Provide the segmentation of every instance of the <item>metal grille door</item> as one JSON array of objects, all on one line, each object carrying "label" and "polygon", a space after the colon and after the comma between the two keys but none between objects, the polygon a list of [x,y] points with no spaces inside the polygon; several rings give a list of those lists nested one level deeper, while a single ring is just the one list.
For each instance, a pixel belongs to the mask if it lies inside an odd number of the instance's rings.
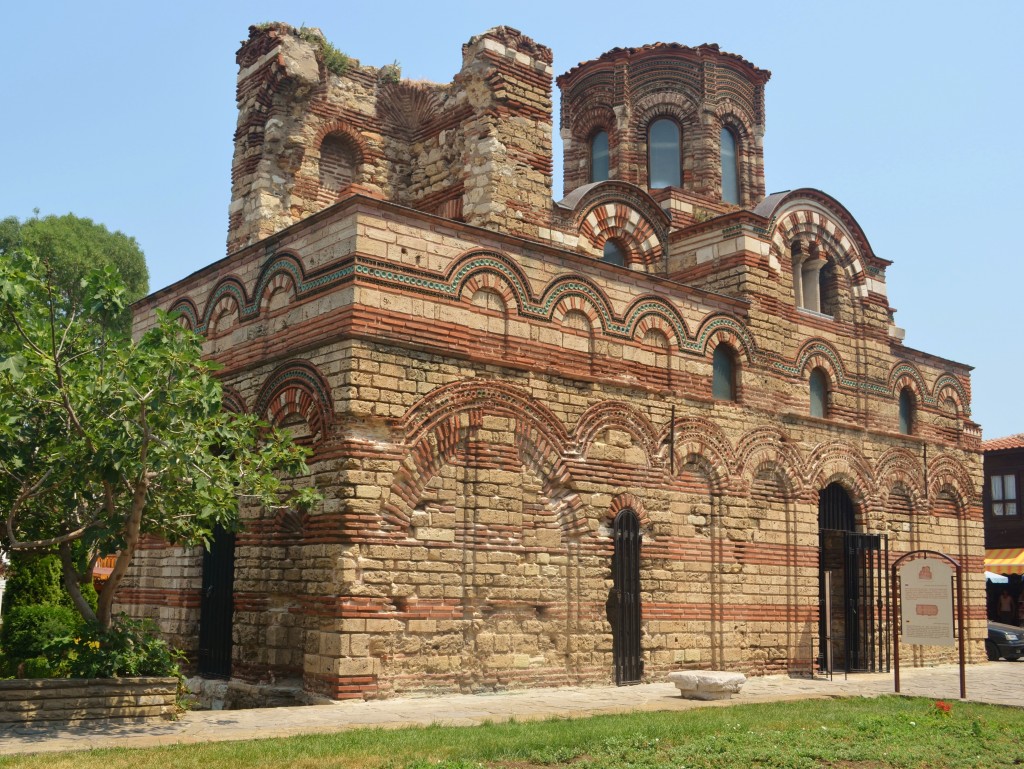
[{"label": "metal grille door", "polygon": [[847,594],[847,623],[850,633],[847,645],[849,652],[847,669],[851,671],[888,672],[890,667],[888,625],[886,611],[889,604],[888,542],[886,535],[859,534],[848,532],[846,536],[846,583],[849,587]]},{"label": "metal grille door", "polygon": [[198,668],[200,675],[215,678],[229,678],[231,673],[233,594],[235,535],[217,527],[210,549],[204,552],[202,591],[200,613]]},{"label": "metal grille door", "polygon": [[635,683],[641,681],[643,670],[641,643],[640,551],[641,535],[638,517],[632,510],[626,509],[618,513],[613,524],[614,549],[612,565],[613,577],[613,653],[616,684],[621,685]]}]

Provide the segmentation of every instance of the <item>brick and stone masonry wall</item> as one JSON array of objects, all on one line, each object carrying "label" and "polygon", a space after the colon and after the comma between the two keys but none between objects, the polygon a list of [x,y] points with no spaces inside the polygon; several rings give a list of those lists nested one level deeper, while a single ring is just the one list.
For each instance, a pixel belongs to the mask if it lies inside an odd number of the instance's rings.
[{"label": "brick and stone masonry wall", "polygon": [[[452,84],[411,83],[354,62],[342,76],[327,72],[315,43],[286,24],[256,26],[239,52],[238,110],[228,257],[136,305],[136,332],[153,324],[155,308],[179,311],[182,323],[206,336],[204,352],[222,363],[226,405],[286,427],[313,450],[311,481],[324,491],[324,503],[309,514],[244,506],[236,550],[232,677],[255,683],[302,677],[307,689],[337,698],[607,681],[612,677],[612,521],[624,509],[634,510],[641,524],[642,648],[647,677],[682,667],[735,669],[753,673],[810,671],[819,643],[819,491],[838,483],[853,503],[856,532],[887,535],[891,560],[913,549],[934,548],[959,558],[967,572],[970,656],[981,660],[985,625],[978,426],[970,420],[970,368],[905,346],[885,293],[885,267],[848,211],[826,194],[809,188],[763,197],[764,71],[713,46],[618,49],[561,77],[567,186],[582,184],[587,133],[609,119],[614,179],[550,200],[550,50],[503,26],[469,40]],[[200,601],[200,555],[150,543],[118,597],[122,608],[159,619],[172,639],[194,652]],[[665,113],[683,126],[683,188],[646,190],[646,124]],[[743,211],[722,202],[716,141],[725,123],[739,134]],[[713,356],[725,344],[735,366],[733,401],[713,398]],[[826,276],[813,309],[802,300],[802,260],[812,258]],[[809,376],[816,369],[828,380],[826,417],[810,417]],[[908,387],[916,403],[911,434],[899,433],[898,397]],[[915,665],[952,659],[951,651],[935,648],[911,654]],[[600,261],[608,239],[624,249],[624,268]]]},{"label": "brick and stone masonry wall", "polygon": [[[936,547],[962,559],[971,573],[982,569],[980,511],[971,486],[980,466],[957,425],[965,418],[922,403],[919,436],[899,436],[890,378],[900,350],[883,332],[855,341],[860,326],[820,323],[809,332],[798,315],[761,311],[778,282],[764,281],[765,298],[749,303],[702,292],[473,228],[354,200],[288,231],[268,259],[245,252],[150,300],[151,306],[191,306],[200,329],[224,298],[227,273],[243,288],[206,344],[223,363],[232,404],[293,425],[296,414],[313,449],[314,480],[327,494],[323,507],[307,517],[249,509],[237,549],[234,676],[251,681],[303,675],[309,688],[336,697],[367,697],[405,691],[457,690],[609,680],[612,636],[606,610],[610,576],[610,521],[626,505],[642,516],[643,650],[649,675],[680,667],[723,667],[757,673],[808,670],[816,653],[818,590],[817,492],[835,480],[847,487],[858,511],[858,530],[889,534],[891,558],[918,547]],[[810,334],[845,372],[862,371],[857,381],[837,379],[828,420],[807,417],[806,380],[798,364]],[[739,397],[736,403],[711,399],[711,351],[716,339],[740,351]],[[626,335],[614,333],[627,308],[654,288],[667,304]],[[943,376],[966,381],[966,370],[919,354],[910,361],[929,392]],[[601,295],[570,291],[561,302],[536,303],[582,273],[600,276]],[[971,583],[971,654],[979,659],[984,615],[977,587]],[[717,320],[723,331],[694,348],[689,337]],[[738,269],[769,273],[750,253]],[[672,327],[668,307],[681,314],[686,331]],[[918,663],[947,659],[946,652],[929,650]],[[464,281],[450,291],[441,284],[453,273]]]},{"label": "brick and stone masonry wall", "polygon": [[132,722],[171,718],[175,712],[178,680],[171,678],[116,678],[112,679],[22,679],[0,681],[0,728],[5,725],[57,722],[68,725],[74,725],[98,721]]}]

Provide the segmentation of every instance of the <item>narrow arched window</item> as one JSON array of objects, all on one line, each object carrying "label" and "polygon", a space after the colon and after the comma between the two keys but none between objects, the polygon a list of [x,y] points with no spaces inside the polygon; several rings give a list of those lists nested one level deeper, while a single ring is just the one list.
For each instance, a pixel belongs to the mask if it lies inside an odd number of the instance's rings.
[{"label": "narrow arched window", "polygon": [[609,136],[607,132],[602,130],[595,133],[591,140],[590,147],[590,182],[598,182],[607,180],[610,176],[609,145]]},{"label": "narrow arched window", "polygon": [[906,387],[901,390],[899,397],[899,429],[901,434],[909,435],[913,433],[914,421],[915,401],[913,393],[909,387]]},{"label": "narrow arched window", "polygon": [[625,266],[625,253],[619,243],[612,239],[608,239],[605,243],[603,249],[602,261],[614,265],[621,266]]},{"label": "narrow arched window", "polygon": [[720,132],[720,151],[722,186],[722,201],[738,205],[740,201],[738,166],[738,148],[736,138],[731,129],[723,127]]},{"label": "narrow arched window", "polygon": [[828,378],[824,371],[820,368],[815,368],[811,373],[809,382],[810,400],[810,415],[814,417],[825,418],[827,414],[828,382]]},{"label": "narrow arched window", "polygon": [[681,140],[679,127],[672,119],[660,118],[651,123],[648,133],[649,186],[653,189],[675,186],[681,186]]},{"label": "narrow arched window", "polygon": [[713,372],[712,395],[715,400],[723,400],[732,401],[736,400],[735,357],[731,349],[726,344],[720,344],[715,350],[713,356]]}]

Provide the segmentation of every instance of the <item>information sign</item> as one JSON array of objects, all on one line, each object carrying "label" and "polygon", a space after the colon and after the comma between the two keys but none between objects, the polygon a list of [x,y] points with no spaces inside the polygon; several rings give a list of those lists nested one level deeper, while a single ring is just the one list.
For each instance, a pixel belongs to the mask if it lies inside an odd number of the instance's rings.
[{"label": "information sign", "polygon": [[955,646],[954,638],[952,568],[946,561],[930,558],[909,560],[899,567],[899,579],[901,591],[901,611],[902,643],[920,645]]}]

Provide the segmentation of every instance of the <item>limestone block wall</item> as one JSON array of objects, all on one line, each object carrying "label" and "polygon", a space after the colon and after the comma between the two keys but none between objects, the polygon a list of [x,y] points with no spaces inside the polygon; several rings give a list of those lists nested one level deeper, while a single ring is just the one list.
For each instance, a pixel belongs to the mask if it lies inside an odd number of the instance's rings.
[{"label": "limestone block wall", "polygon": [[89,679],[16,679],[0,681],[0,728],[55,722],[67,726],[91,724],[101,721],[120,723],[170,719],[175,713],[178,681],[174,678],[137,678]]}]

